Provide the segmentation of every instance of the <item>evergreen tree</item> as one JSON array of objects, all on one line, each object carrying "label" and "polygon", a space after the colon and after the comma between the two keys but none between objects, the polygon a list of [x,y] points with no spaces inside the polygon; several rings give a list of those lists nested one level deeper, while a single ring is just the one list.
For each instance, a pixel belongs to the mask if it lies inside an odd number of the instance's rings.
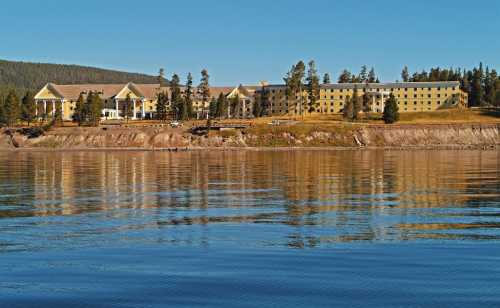
[{"label": "evergreen tree", "polygon": [[353,119],[353,115],[354,109],[353,102],[350,96],[347,96],[345,100],[343,111],[343,118],[348,121],[352,121]]},{"label": "evergreen tree", "polygon": [[472,80],[471,85],[471,105],[474,106],[480,106],[483,102],[484,91],[482,81],[482,68],[478,69],[474,69],[473,72]]},{"label": "evergreen tree", "polygon": [[307,77],[306,79],[307,81],[308,104],[308,112],[315,112],[318,105],[318,101],[320,97],[320,85],[316,67],[315,63],[312,59],[308,64],[309,67]]},{"label": "evergreen tree", "polygon": [[209,118],[212,119],[216,117],[217,115],[217,100],[214,98],[213,97],[209,104]]},{"label": "evergreen tree", "polygon": [[88,96],[91,96],[91,100],[87,96],[88,112],[88,116],[89,124],[93,126],[97,126],[99,125],[103,107],[103,102],[100,96],[100,93],[96,92],[95,93],[91,92],[89,93],[93,94]]},{"label": "evergreen tree", "polygon": [[305,70],[305,65],[303,61],[299,61],[296,65],[293,65],[291,69],[284,78],[286,86],[286,96],[288,104],[294,106],[296,112],[298,108],[298,113],[302,115],[303,107],[303,93]]},{"label": "evergreen tree", "polygon": [[192,118],[194,113],[193,110],[193,79],[191,73],[188,73],[187,78],[186,86],[184,94],[184,98],[186,109],[186,115],[188,119]]},{"label": "evergreen tree", "polygon": [[82,92],[80,94],[76,102],[73,112],[73,121],[78,123],[78,126],[81,126],[84,122],[85,124],[86,119],[85,110],[86,112],[85,104],[85,100]]},{"label": "evergreen tree", "polygon": [[167,105],[168,107],[168,95],[164,92],[159,92],[157,95],[156,117],[159,120],[163,122],[167,120],[168,114]]},{"label": "evergreen tree", "polygon": [[239,95],[236,95],[230,99],[228,109],[229,107],[229,112],[233,118],[238,116],[237,113],[240,101]]},{"label": "evergreen tree", "polygon": [[408,82],[410,78],[408,68],[409,67],[405,66],[402,71],[401,73],[401,77],[403,81],[404,82]]},{"label": "evergreen tree", "polygon": [[226,96],[222,93],[220,93],[218,97],[216,102],[215,113],[215,117],[220,118],[225,117],[227,114],[227,110],[228,106],[227,104],[227,100]]},{"label": "evergreen tree", "polygon": [[369,95],[365,90],[365,92],[362,97],[363,107],[362,109],[364,113],[367,120],[369,120],[370,116],[371,108],[371,100]]},{"label": "evergreen tree", "polygon": [[177,120],[181,120],[182,119],[182,115],[185,114],[184,101],[182,97],[180,86],[180,79],[178,75],[174,73],[170,81],[170,88],[171,96],[170,100],[171,104],[173,107],[174,115]]},{"label": "evergreen tree", "polygon": [[16,123],[19,118],[19,110],[20,108],[19,103],[19,99],[15,91],[11,90],[8,94],[3,104],[1,121],[6,125],[8,126],[12,126]]},{"label": "evergreen tree", "polygon": [[378,82],[378,79],[375,72],[374,68],[372,67],[368,74],[368,83],[374,83]]},{"label": "evergreen tree", "polygon": [[352,74],[347,70],[346,69],[342,71],[338,79],[338,83],[348,83],[350,82],[352,78]]},{"label": "evergreen tree", "polygon": [[362,67],[358,78],[359,82],[363,82],[363,83],[367,82],[368,78],[368,70],[366,65],[363,65]]},{"label": "evergreen tree", "polygon": [[258,100],[255,100],[253,105],[253,109],[252,111],[255,118],[261,117],[263,114],[262,101]]},{"label": "evergreen tree", "polygon": [[123,114],[126,120],[126,123],[129,123],[128,122],[131,117],[133,117],[133,104],[135,104],[131,98],[130,93],[128,93],[125,100]]},{"label": "evergreen tree", "polygon": [[323,77],[323,84],[329,84],[331,83],[331,79],[329,74],[327,73],[325,73]]},{"label": "evergreen tree", "polygon": [[210,93],[209,76],[208,71],[204,68],[201,72],[201,81],[198,87],[198,91],[201,97],[203,104],[204,105],[210,98]]},{"label": "evergreen tree", "polygon": [[27,91],[25,95],[22,100],[21,107],[21,119],[26,122],[28,126],[35,120],[36,116],[36,108],[37,108],[33,93],[31,91]]},{"label": "evergreen tree", "polygon": [[362,111],[363,107],[363,99],[358,93],[358,89],[354,87],[354,91],[352,99],[351,98],[353,107],[352,105],[353,110],[352,119],[355,120],[359,120],[360,118],[360,112]]},{"label": "evergreen tree", "polygon": [[[271,104],[269,97],[269,91],[265,86],[261,86],[261,90],[259,93],[259,101],[258,103],[260,106],[261,111],[259,116],[268,115],[268,116],[272,115]],[[254,115],[255,117],[255,113],[254,111]]]},{"label": "evergreen tree", "polygon": [[399,108],[395,96],[391,93],[388,99],[386,100],[383,115],[383,119],[386,124],[391,124],[397,122],[399,119]]},{"label": "evergreen tree", "polygon": [[160,89],[164,86],[164,79],[165,73],[163,68],[160,68],[159,71],[158,78],[158,82]]}]

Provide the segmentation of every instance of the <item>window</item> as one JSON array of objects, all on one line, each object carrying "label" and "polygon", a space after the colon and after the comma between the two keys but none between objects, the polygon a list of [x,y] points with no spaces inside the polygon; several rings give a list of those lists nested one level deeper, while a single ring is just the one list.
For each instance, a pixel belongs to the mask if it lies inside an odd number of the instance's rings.
[{"label": "window", "polygon": [[428,101],[428,105],[431,105],[431,101]]},{"label": "window", "polygon": [[341,95],[338,97],[341,99],[343,99],[343,96]]},{"label": "window", "polygon": [[417,98],[417,94],[414,94],[414,98]]},{"label": "window", "polygon": [[431,98],[431,94],[428,94],[428,98]]},{"label": "window", "polygon": [[440,98],[441,96],[441,94],[437,94],[437,97]]},{"label": "window", "polygon": [[403,96],[406,98],[408,98],[408,95],[406,94]]},{"label": "window", "polygon": [[431,88],[429,86],[428,90],[431,91]]},{"label": "window", "polygon": [[440,105],[441,103],[441,101],[437,101],[437,104]]},{"label": "window", "polygon": [[414,105],[417,105],[417,103],[418,102],[414,101]]},{"label": "window", "polygon": [[404,91],[407,91],[408,89],[409,88],[405,88]]},{"label": "window", "polygon": [[437,90],[440,91],[441,89],[441,87],[438,87]]}]

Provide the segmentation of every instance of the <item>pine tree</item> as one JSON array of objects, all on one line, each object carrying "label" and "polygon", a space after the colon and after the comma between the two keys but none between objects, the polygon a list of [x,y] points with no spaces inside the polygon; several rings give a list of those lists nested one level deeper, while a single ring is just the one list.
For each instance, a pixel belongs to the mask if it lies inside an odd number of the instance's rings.
[{"label": "pine tree", "polygon": [[82,92],[80,94],[76,102],[75,107],[73,111],[73,121],[78,123],[78,126],[81,126],[86,120],[85,109],[86,111],[85,104],[85,100]]},{"label": "pine tree", "polygon": [[305,74],[305,65],[303,61],[299,61],[296,65],[293,65],[291,69],[283,79],[284,79],[286,86],[286,94],[287,102],[290,106],[294,106],[296,112],[298,108],[298,113],[302,115],[303,107],[303,93],[302,93],[304,85],[303,81]]},{"label": "pine tree", "polygon": [[409,67],[405,66],[402,71],[401,74],[401,75],[403,82],[408,82],[410,78],[408,68]]},{"label": "pine tree", "polygon": [[220,118],[227,115],[227,103],[226,96],[222,93],[220,93],[217,99],[215,109],[215,117]]},{"label": "pine tree", "polygon": [[307,80],[307,87],[306,85],[308,96],[308,110],[310,113],[315,111],[318,105],[318,101],[320,97],[320,88],[319,79],[315,63],[312,59],[308,64],[309,68],[306,80]]},{"label": "pine tree", "polygon": [[184,104],[184,100],[182,98],[180,86],[180,79],[178,75],[174,73],[171,78],[170,83],[170,88],[171,96],[170,101],[173,107],[174,115],[177,120],[181,120],[183,112],[185,109],[183,105]]},{"label": "pine tree", "polygon": [[374,68],[372,67],[368,74],[368,83],[374,83],[378,82],[378,79],[375,72]]},{"label": "pine tree", "polygon": [[[272,115],[271,104],[269,97],[269,92],[266,88],[265,86],[262,86],[260,91],[259,94],[259,98],[258,103],[260,106],[261,111],[259,116],[261,116],[265,115],[270,116]],[[255,115],[255,110],[254,112],[254,117]]]},{"label": "pine tree", "polygon": [[394,95],[391,93],[388,99],[386,100],[383,115],[383,119],[386,124],[391,124],[397,122],[399,119],[399,108],[397,104],[397,101]]},{"label": "pine tree", "polygon": [[353,114],[354,110],[353,106],[353,102],[350,96],[347,96],[345,100],[343,111],[343,118],[348,121],[352,121],[353,119]]},{"label": "pine tree", "polygon": [[168,104],[168,95],[164,92],[159,92],[157,95],[156,117],[159,120],[163,122],[167,120],[168,114],[167,106]]},{"label": "pine tree", "polygon": [[19,103],[19,99],[15,91],[11,90],[8,94],[4,102],[2,110],[2,122],[8,126],[12,126],[16,123],[19,118],[19,110],[20,108]]},{"label": "pine tree", "polygon": [[329,73],[325,73],[323,77],[323,84],[329,84],[331,83],[331,79]]},{"label": "pine tree", "polygon": [[471,87],[471,105],[474,106],[480,106],[483,102],[483,95],[484,97],[482,82],[482,68],[478,69],[474,69],[472,78]]},{"label": "pine tree", "polygon": [[25,95],[22,100],[21,107],[21,119],[26,122],[28,126],[35,120],[36,116],[36,108],[37,108],[33,93],[31,91],[27,91]]},{"label": "pine tree", "polygon": [[352,119],[355,120],[359,120],[360,118],[360,112],[362,111],[363,107],[363,99],[362,97],[358,95],[358,89],[354,87],[354,91],[352,99],[353,111]]},{"label": "pine tree", "polygon": [[263,114],[262,101],[258,100],[255,100],[253,104],[253,108],[252,113],[253,111],[253,116],[256,118],[261,117]]},{"label": "pine tree", "polygon": [[342,71],[338,79],[338,83],[348,83],[350,82],[352,78],[352,74],[347,70],[346,69]]},{"label": "pine tree", "polygon": [[164,80],[165,73],[163,68],[160,68],[159,71],[158,78],[158,82],[160,89],[164,86],[164,82],[165,78]]},{"label": "pine tree", "polygon": [[133,104],[135,104],[131,98],[130,93],[128,93],[125,100],[124,108],[123,113],[125,117],[126,121],[127,124],[129,120],[132,116],[133,118]]},{"label": "pine tree", "polygon": [[213,97],[209,104],[209,118],[211,119],[216,117],[217,115],[217,100],[214,98]]},{"label": "pine tree", "polygon": [[361,68],[361,70],[358,78],[359,82],[363,82],[363,83],[367,82],[368,76],[368,70],[366,65],[363,65]]},{"label": "pine tree", "polygon": [[88,114],[87,119],[88,119],[88,123],[93,126],[98,126],[100,122],[101,114],[102,114],[103,102],[98,92],[90,92],[87,97],[87,110]]},{"label": "pine tree", "polygon": [[188,119],[192,118],[193,116],[193,79],[191,73],[188,73],[187,78],[186,86],[184,95],[184,99],[186,108],[186,115]]},{"label": "pine tree", "polygon": [[201,81],[198,87],[198,91],[201,97],[203,104],[204,105],[210,98],[210,92],[209,77],[210,77],[207,70],[203,69],[201,72]]}]

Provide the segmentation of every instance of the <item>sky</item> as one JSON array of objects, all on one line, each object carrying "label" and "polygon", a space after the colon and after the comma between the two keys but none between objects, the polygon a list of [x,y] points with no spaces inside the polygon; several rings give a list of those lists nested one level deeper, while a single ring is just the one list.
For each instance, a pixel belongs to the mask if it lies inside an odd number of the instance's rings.
[{"label": "sky", "polygon": [[35,0],[2,1],[0,12],[0,59],[86,65],[156,75],[160,67],[165,69],[167,77],[175,72],[183,78],[190,71],[198,80],[201,69],[206,68],[210,73],[212,85],[255,84],[262,80],[274,83],[280,82],[290,66],[300,60],[315,60],[320,74],[328,72],[335,80],[343,68],[358,72],[363,64],[374,67],[381,81],[399,80],[402,67],[407,65],[411,71],[426,69],[434,66],[471,68],[481,62],[500,70],[500,0],[432,0],[407,1],[401,0],[311,0],[307,1],[283,0],[174,0],[123,0],[119,1],[111,0]]}]

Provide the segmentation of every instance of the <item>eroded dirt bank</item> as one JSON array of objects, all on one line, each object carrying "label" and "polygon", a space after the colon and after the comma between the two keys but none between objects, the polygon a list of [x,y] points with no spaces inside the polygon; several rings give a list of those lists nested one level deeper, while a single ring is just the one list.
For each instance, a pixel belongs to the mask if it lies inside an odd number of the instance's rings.
[{"label": "eroded dirt bank", "polygon": [[425,148],[439,147],[468,148],[497,148],[500,144],[500,124],[448,124],[443,125],[343,125],[324,127],[306,126],[276,127],[255,127],[242,131],[234,131],[212,132],[207,136],[194,135],[186,130],[160,127],[131,127],[127,128],[117,127],[84,128],[80,127],[56,128],[38,137],[29,138],[17,130],[2,129],[0,136],[0,149],[114,149],[118,148],[167,149],[231,148],[270,147],[375,147],[408,148],[420,147]]}]

